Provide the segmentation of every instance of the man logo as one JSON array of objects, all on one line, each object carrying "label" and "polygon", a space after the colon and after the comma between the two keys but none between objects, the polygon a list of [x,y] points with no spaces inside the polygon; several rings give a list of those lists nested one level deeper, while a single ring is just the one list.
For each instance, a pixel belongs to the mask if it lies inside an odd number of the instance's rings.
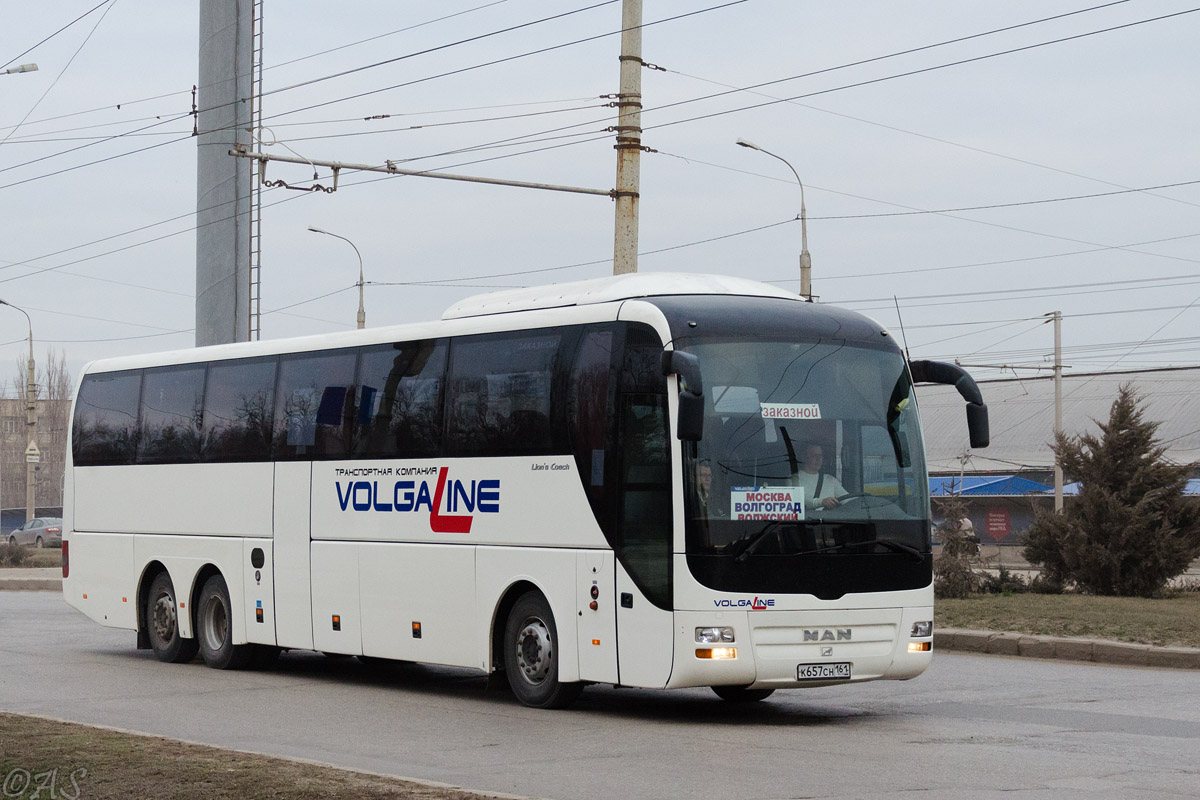
[{"label": "man logo", "polygon": [[828,629],[819,630],[805,629],[803,632],[803,639],[805,642],[816,641],[850,641],[852,637],[851,629],[838,629],[834,630]]},{"label": "man logo", "polygon": [[821,647],[821,657],[832,657],[833,653],[833,647]]}]

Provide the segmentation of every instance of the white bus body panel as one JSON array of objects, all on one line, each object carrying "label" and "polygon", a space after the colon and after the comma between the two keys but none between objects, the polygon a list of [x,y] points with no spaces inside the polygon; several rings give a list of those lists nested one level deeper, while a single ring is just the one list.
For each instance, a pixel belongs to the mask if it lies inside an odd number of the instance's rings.
[{"label": "white bus body panel", "polygon": [[[243,539],[243,576],[244,617],[248,641],[256,644],[277,645],[274,594],[273,540],[265,539]],[[262,550],[264,558],[262,568],[253,567],[253,554],[256,549]],[[236,610],[235,588],[230,586],[231,602]]]},{"label": "white bus body panel", "polygon": [[[659,608],[646,599],[622,565],[618,564],[617,568],[619,663],[619,683],[625,686],[648,688],[664,688],[671,676],[673,661],[673,612]],[[619,598],[628,594],[632,600],[632,608],[621,605]]]},{"label": "white bus body panel", "polygon": [[271,535],[273,478],[274,463],[140,465],[72,468],[74,488],[74,531],[264,537]]},{"label": "white bus body panel", "polygon": [[302,649],[313,649],[312,578],[310,569],[310,486],[312,465],[308,462],[280,462],[275,465],[274,526],[274,542],[273,555],[277,644],[283,647]]},{"label": "white bus body panel", "polygon": [[[483,545],[578,547],[607,547],[594,518],[571,456],[413,459],[312,462],[312,536],[313,540],[397,541]],[[467,526],[469,530],[457,532],[438,531],[439,524]],[[442,498],[435,520],[434,504],[441,486]]]},{"label": "white bus body panel", "polygon": [[132,535],[110,534],[74,534],[69,537],[70,570],[68,578],[63,580],[63,591],[66,602],[100,624],[110,627],[136,629],[137,623],[138,572],[134,570],[134,539]]},{"label": "white bus body panel", "polygon": [[[469,545],[429,545],[374,543],[353,544],[359,553],[360,610],[362,617],[362,653],[369,656],[469,667],[478,665],[482,643],[475,639],[475,548]],[[413,623],[420,623],[420,639],[414,634]]]},{"label": "white bus body panel", "polygon": [[[359,547],[357,543],[343,542],[311,542],[312,630],[313,646],[318,651],[355,655],[363,655],[362,642],[360,604]],[[334,616],[338,617],[338,628],[334,627]]]},{"label": "white bus body panel", "polygon": [[[617,651],[616,609],[618,596],[615,583],[615,557],[611,550],[578,552],[576,560],[576,585],[579,591],[577,612],[579,623],[577,633],[577,651],[579,655],[579,675],[582,680],[614,684],[619,683]],[[591,586],[597,588],[596,609],[591,608]]]}]

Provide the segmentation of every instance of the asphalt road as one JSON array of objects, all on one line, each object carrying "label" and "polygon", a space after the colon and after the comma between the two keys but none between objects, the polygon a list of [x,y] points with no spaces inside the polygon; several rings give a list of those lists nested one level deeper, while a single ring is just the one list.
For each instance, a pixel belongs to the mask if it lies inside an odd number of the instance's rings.
[{"label": "asphalt road", "polygon": [[54,592],[0,592],[0,708],[128,729],[250,751],[306,758],[343,766],[479,789],[560,800],[591,799],[871,797],[989,798],[1152,798],[1200,796],[1200,681],[1198,673],[941,653],[925,676],[907,683],[888,682],[782,693],[749,708],[725,704],[706,690],[663,692],[590,687],[571,711],[551,712],[521,708],[504,690],[488,689],[486,679],[469,671],[413,666],[376,674],[352,659],[330,659],[311,653],[286,654],[273,672],[217,672],[200,664],[162,665],[148,652],[135,650],[133,633],[101,628],[68,607]]}]

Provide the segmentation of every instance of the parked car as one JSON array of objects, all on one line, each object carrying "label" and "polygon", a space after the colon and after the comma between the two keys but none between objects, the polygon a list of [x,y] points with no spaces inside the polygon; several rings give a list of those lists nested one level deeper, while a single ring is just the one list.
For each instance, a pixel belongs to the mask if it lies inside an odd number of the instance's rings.
[{"label": "parked car", "polygon": [[58,518],[34,518],[10,533],[7,540],[9,544],[16,544],[33,545],[40,548],[50,546],[61,547],[62,541],[62,520]]}]

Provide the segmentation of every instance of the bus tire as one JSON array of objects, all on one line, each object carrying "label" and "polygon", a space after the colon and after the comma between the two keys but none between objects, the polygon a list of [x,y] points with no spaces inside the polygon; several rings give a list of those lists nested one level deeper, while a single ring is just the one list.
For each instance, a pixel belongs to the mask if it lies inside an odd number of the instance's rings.
[{"label": "bus tire", "polygon": [[248,666],[254,654],[254,644],[234,645],[232,641],[232,608],[225,579],[219,574],[214,574],[204,583],[196,611],[196,637],[199,642],[200,653],[206,665],[216,669],[240,669]]},{"label": "bus tire", "polygon": [[503,662],[509,683],[517,699],[524,705],[535,708],[558,709],[567,707],[577,699],[583,688],[583,683],[565,683],[559,681],[560,652],[556,628],[552,613],[547,601],[539,592],[530,591],[519,598],[510,612],[505,626]]},{"label": "bus tire", "polygon": [[749,689],[744,686],[711,686],[715,694],[723,700],[734,703],[746,703],[762,701],[774,693],[775,689]]},{"label": "bus tire", "polygon": [[161,571],[154,577],[147,595],[144,619],[151,648],[160,661],[168,663],[187,663],[195,658],[198,648],[196,638],[186,639],[180,636],[178,622],[178,603],[170,576],[166,571]]}]

